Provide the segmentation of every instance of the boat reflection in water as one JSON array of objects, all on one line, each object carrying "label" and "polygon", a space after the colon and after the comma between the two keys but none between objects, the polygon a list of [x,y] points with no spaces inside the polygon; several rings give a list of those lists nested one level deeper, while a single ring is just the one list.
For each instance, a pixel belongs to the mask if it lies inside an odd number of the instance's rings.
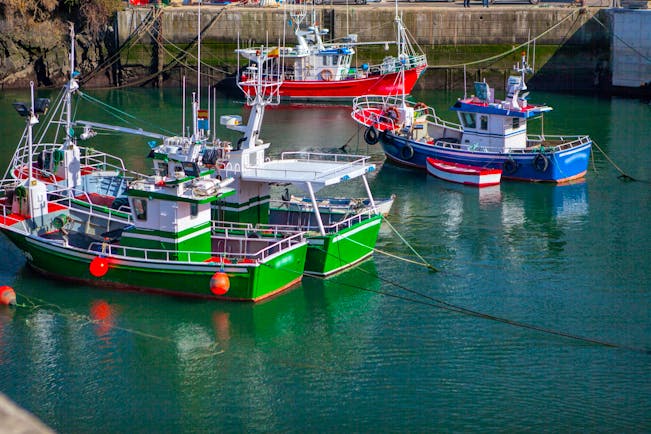
[{"label": "boat reflection in water", "polygon": [[[394,185],[397,198],[393,207],[391,222],[414,246],[424,251],[433,249],[443,256],[453,255],[458,260],[465,250],[470,256],[465,259],[472,262],[488,260],[500,262],[504,260],[517,263],[528,257],[538,259],[544,256],[566,256],[566,246],[574,244],[573,238],[582,231],[588,217],[588,183],[584,180],[563,184],[511,182],[481,189],[447,182],[424,174],[385,164],[376,176],[382,185]],[[434,232],[437,236],[434,243],[419,240],[431,240]],[[376,194],[383,194],[380,187]]]}]

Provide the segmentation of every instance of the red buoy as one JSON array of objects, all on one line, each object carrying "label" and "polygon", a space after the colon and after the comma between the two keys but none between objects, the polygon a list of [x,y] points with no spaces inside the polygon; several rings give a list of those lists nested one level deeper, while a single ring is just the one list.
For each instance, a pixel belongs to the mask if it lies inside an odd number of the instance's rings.
[{"label": "red buoy", "polygon": [[98,300],[93,302],[90,309],[91,318],[96,321],[105,321],[111,318],[112,314],[111,307],[106,301],[102,300]]},{"label": "red buoy", "polygon": [[230,287],[230,283],[228,275],[224,272],[218,270],[212,277],[210,281],[210,289],[212,293],[219,296],[223,295],[227,293]]},{"label": "red buoy", "polygon": [[9,286],[0,286],[0,305],[16,305],[16,295],[13,289]]},{"label": "red buoy", "polygon": [[102,277],[107,273],[108,269],[108,259],[103,257],[98,256],[93,259],[90,264],[89,269],[90,273],[95,277]]}]

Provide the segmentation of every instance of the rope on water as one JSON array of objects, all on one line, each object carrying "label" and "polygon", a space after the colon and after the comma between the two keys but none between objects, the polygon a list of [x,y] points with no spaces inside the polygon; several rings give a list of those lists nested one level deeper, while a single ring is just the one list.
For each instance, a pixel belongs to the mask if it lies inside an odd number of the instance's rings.
[{"label": "rope on water", "polygon": [[624,172],[606,153],[599,147],[597,143],[593,140],[593,144],[615,168],[621,174],[617,177],[623,181],[629,182],[633,181],[637,181],[637,180]]},{"label": "rope on water", "polygon": [[543,333],[611,348],[616,348],[639,352],[646,354],[651,354],[651,350],[642,348],[632,347],[602,340],[578,335],[562,331],[517,321],[506,318],[493,315],[470,309],[440,300],[396,282],[382,277],[375,273],[366,270],[361,267],[357,267],[357,269],[381,281],[410,293],[419,297],[420,299],[407,296],[369,288],[352,284],[347,281],[337,282],[337,285],[341,285],[365,291],[414,303],[437,308],[460,314],[503,323],[512,326],[532,330]]},{"label": "rope on water", "polygon": [[59,306],[33,296],[28,296],[17,291],[16,292],[16,296],[20,295],[21,299],[26,300],[26,303],[18,303],[14,306],[30,310],[45,309],[47,308],[52,314],[79,321],[88,324],[105,325],[109,325],[111,329],[118,330],[143,337],[174,343],[172,339],[143,332],[133,329],[118,326],[110,323],[106,320],[102,319],[94,319],[88,315],[65,312],[65,310]]},{"label": "rope on water", "polygon": [[432,271],[438,272],[439,270],[437,269],[426,261],[411,245],[391,224],[387,219],[383,219],[383,222],[387,224],[391,229],[402,241],[422,262],[422,264],[428,268]]},{"label": "rope on water", "polygon": [[374,250],[373,251],[389,257],[409,263],[416,265],[423,266],[429,269],[434,269],[434,271],[439,271],[428,263],[423,261],[421,256],[416,253],[416,254],[422,261],[415,261],[415,260],[400,256],[379,249],[359,242],[351,239],[347,239],[347,241],[369,249]]},{"label": "rope on water", "polygon": [[[462,307],[431,296],[423,292],[409,288],[405,285],[383,277],[376,273],[366,270],[359,265],[356,269],[375,278],[376,279],[405,291],[420,298],[415,298],[380,290],[373,289],[358,285],[351,284],[349,279],[337,281],[337,285],[344,286],[365,291],[414,303],[437,308],[464,315],[502,323],[512,326],[579,341],[611,348],[619,348],[651,355],[651,349],[639,348],[633,347],[598,339],[577,335],[571,333],[522,322]],[[339,259],[339,256],[328,253],[324,248],[318,248],[325,254]],[[317,276],[305,275],[305,277],[318,278]],[[412,261],[408,261],[421,265],[425,265]]]}]

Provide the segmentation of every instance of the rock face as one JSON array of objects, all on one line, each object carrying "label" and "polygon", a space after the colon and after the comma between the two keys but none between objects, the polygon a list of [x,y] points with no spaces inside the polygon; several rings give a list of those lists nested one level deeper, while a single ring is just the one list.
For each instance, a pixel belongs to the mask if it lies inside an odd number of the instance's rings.
[{"label": "rock face", "polygon": [[[69,75],[69,29],[65,23],[55,20],[25,26],[7,21],[0,21],[0,88],[20,88],[27,87],[32,80],[38,87],[60,86],[64,83]],[[75,57],[76,69],[83,73],[96,70],[107,56],[108,50],[104,41],[112,38],[111,28],[99,35],[100,40],[95,40],[83,33],[76,36],[77,41]],[[98,74],[92,80],[93,85],[108,85],[110,81],[110,76]]]}]

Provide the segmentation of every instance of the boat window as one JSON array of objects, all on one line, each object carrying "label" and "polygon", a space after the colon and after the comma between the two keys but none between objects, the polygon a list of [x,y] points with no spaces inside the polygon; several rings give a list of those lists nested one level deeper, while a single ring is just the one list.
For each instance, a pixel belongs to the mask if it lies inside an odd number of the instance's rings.
[{"label": "boat window", "polygon": [[190,211],[191,217],[196,217],[198,214],[198,204],[196,203],[190,203]]},{"label": "boat window", "polygon": [[462,113],[461,115],[462,122],[465,128],[476,128],[476,122],[475,115],[472,113]]},{"label": "boat window", "polygon": [[134,198],[133,200],[133,204],[136,217],[139,220],[146,220],[147,218],[147,201],[146,199],[142,199]]},{"label": "boat window", "polygon": [[158,172],[159,172],[158,175],[162,177],[166,177],[169,175],[168,168],[168,163],[166,162],[159,161],[157,162]]},{"label": "boat window", "polygon": [[513,119],[512,128],[514,129],[518,129],[520,125],[520,119],[514,117]]},{"label": "boat window", "polygon": [[187,176],[195,177],[199,176],[199,170],[197,165],[193,162],[183,162],[182,167],[183,165],[183,170]]},{"label": "boat window", "polygon": [[488,128],[488,116],[486,115],[481,115],[480,118],[480,129],[483,130],[487,130]]},{"label": "boat window", "polygon": [[327,66],[328,63],[327,62],[328,59],[327,56],[323,56],[322,59],[322,64],[323,66]]}]

